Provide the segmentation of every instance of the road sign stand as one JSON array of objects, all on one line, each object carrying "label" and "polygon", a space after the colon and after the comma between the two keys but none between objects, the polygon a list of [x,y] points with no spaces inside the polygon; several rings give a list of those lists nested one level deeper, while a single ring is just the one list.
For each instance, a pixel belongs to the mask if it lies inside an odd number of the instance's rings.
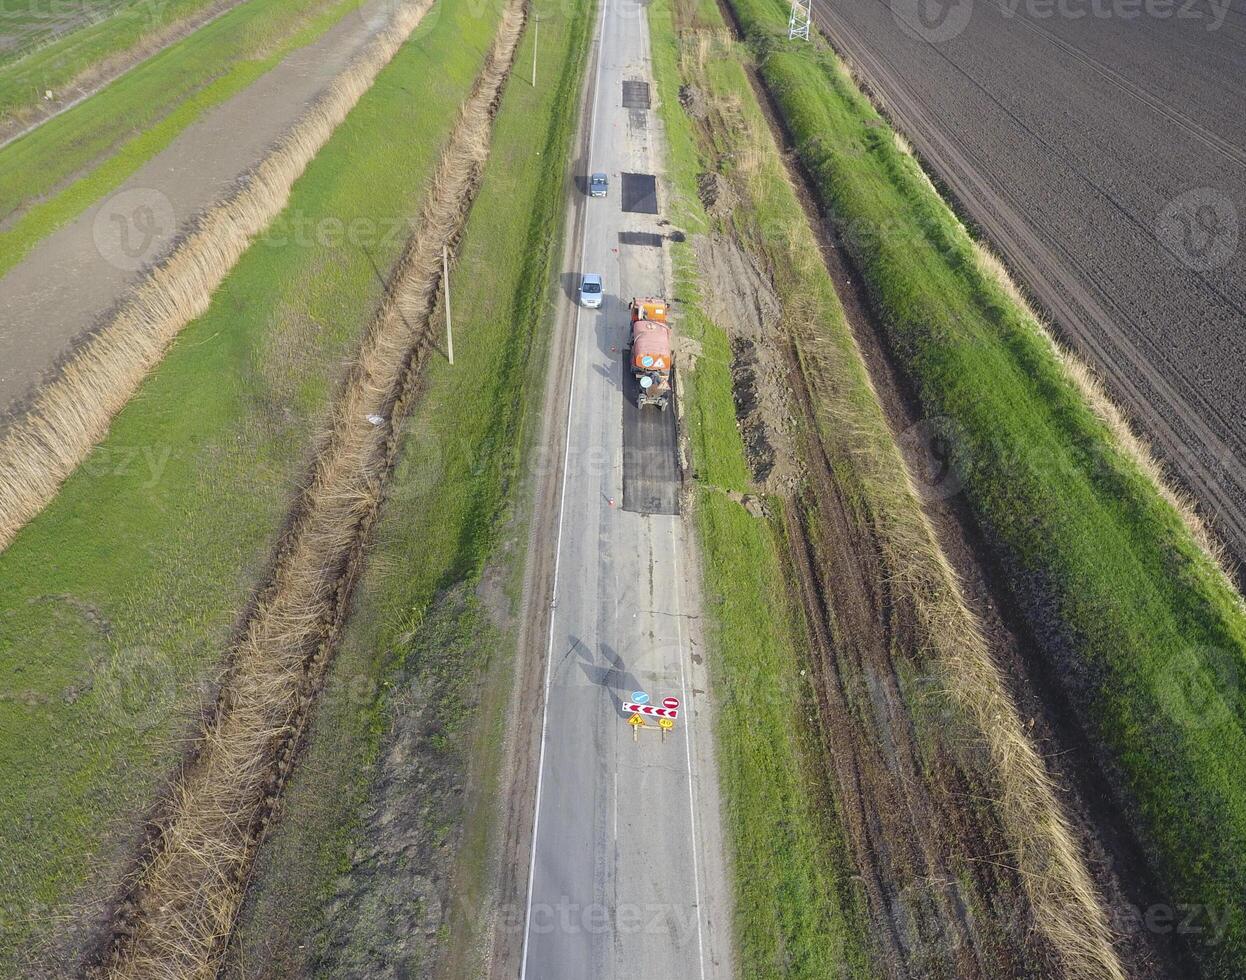
[{"label": "road sign stand", "polygon": [[[628,721],[633,730],[633,740],[637,743],[639,730],[657,730],[664,742],[666,733],[673,730],[679,709],[679,700],[672,697],[665,698],[660,706],[649,704],[647,695],[642,699],[636,698],[632,701],[624,701],[621,708],[630,714]],[[655,716],[659,720],[656,729],[646,724],[645,716]]]},{"label": "road sign stand", "polygon": [[651,731],[658,731],[661,741],[665,741],[666,734],[674,729],[674,720],[667,718],[660,718],[656,727],[647,725],[643,717],[639,715],[632,715],[628,722],[633,731],[633,741],[639,743],[638,734],[640,730]]}]

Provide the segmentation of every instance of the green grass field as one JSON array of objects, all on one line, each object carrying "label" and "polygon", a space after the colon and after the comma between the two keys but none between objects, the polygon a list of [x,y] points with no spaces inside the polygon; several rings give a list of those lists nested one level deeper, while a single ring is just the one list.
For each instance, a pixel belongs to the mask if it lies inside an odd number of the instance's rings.
[{"label": "green grass field", "polygon": [[121,12],[124,6],[122,0],[97,0],[68,9],[56,3],[35,1],[19,6],[7,4],[0,8],[0,64],[10,62],[39,47],[44,47],[58,38],[109,18]]},{"label": "green grass field", "polygon": [[151,34],[208,5],[213,0],[171,0],[155,4],[146,0],[85,0],[71,5],[53,0],[27,0],[23,4],[7,3],[0,7],[0,117],[40,99],[47,89],[55,90],[102,59],[127,49]]},{"label": "green grass field", "polygon": [[849,236],[848,244],[883,315],[889,340],[928,417],[950,419],[960,433],[951,455],[968,500],[1007,572],[1008,585],[1045,641],[1089,731],[1120,778],[1118,803],[1134,825],[1170,902],[1188,904],[1228,920],[1222,938],[1208,931],[1191,942],[1209,976],[1240,976],[1246,968],[1246,717],[1241,681],[1246,669],[1246,618],[1236,594],[1202,554],[1178,516],[1125,456],[1067,378],[1035,325],[979,263],[969,236],[924,180],[915,162],[896,148],[890,130],[838,66],[825,44],[787,45],[785,7],[776,0],[730,0],[824,207],[846,227],[888,231]]},{"label": "green grass field", "polygon": [[360,0],[251,0],[155,55],[88,100],[54,118],[0,150],[0,218],[15,216],[0,232],[0,276],[16,265],[41,239],[117,187],[208,110],[244,90],[296,48],[309,44],[360,4]]},{"label": "green grass field", "polygon": [[185,328],[170,353],[114,422],[110,434],[45,511],[0,556],[0,820],[0,864],[7,886],[0,932],[0,974],[23,975],[22,958],[78,902],[114,885],[137,840],[138,822],[182,752],[181,734],[194,726],[199,705],[267,559],[309,457],[309,441],[381,295],[383,277],[399,251],[453,119],[479,69],[497,23],[497,10],[464,0],[444,0],[442,15],[418,43],[406,44],[296,184],[287,210],[270,235],[247,252],[218,292],[208,313]]},{"label": "green grass field", "polygon": [[[805,671],[808,656],[798,611],[784,588],[782,524],[755,517],[727,493],[749,492],[752,483],[736,419],[728,336],[699,309],[698,266],[689,244],[674,245],[680,332],[701,344],[694,370],[682,372],[684,418],[697,486],[695,509],[703,560],[704,587],[718,720],[717,741],[725,826],[735,883],[735,937],[740,977],[872,977],[868,918],[837,823],[835,804],[819,746],[814,695]],[[681,4],[656,0],[648,8],[655,75],[668,145],[667,164],[675,198],[675,220],[689,232],[705,231],[711,225],[697,198],[696,176],[706,168],[696,136],[677,99],[681,81],[675,9],[679,10],[679,28],[722,26],[712,0]],[[752,99],[740,65],[727,58],[714,58],[709,69],[723,89]],[[758,218],[751,201],[740,201],[733,219],[746,222]]]},{"label": "green grass field", "polygon": [[[485,863],[492,831],[492,781],[505,734],[502,712],[509,694],[514,635],[505,634],[473,594],[484,566],[500,562],[514,591],[523,550],[520,466],[533,441],[562,237],[567,186],[565,174],[594,8],[584,3],[569,18],[542,11],[540,37],[546,74],[534,91],[522,70],[509,81],[496,122],[489,161],[451,277],[454,296],[455,366],[436,355],[426,368],[422,396],[405,428],[404,443],[358,598],[317,712],[312,739],[284,800],[288,815],[261,855],[257,884],[240,936],[240,960],[268,962],[274,975],[300,975],[332,941],[348,940],[356,964],[395,957],[384,891],[370,892],[360,908],[329,910],[337,877],[352,870],[352,856],[377,847],[360,824],[380,774],[378,752],[394,726],[437,723],[438,736],[420,742],[429,783],[400,806],[419,806],[422,834],[459,843],[457,892],[465,898],[436,944],[461,955],[451,975],[477,975],[481,921],[469,913],[491,882]],[[475,774],[473,800],[452,794],[470,766]],[[412,970],[440,949],[418,948],[400,966]],[[530,64],[533,39],[529,28],[517,54],[517,65]],[[371,856],[362,858],[356,872],[364,881],[374,872]],[[410,883],[400,893],[412,903]],[[420,691],[415,708],[409,691]]]}]

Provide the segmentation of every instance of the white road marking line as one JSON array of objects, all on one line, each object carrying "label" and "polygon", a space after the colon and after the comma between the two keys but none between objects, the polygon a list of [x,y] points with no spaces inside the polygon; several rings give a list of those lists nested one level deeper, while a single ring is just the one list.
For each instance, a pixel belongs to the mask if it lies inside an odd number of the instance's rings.
[{"label": "white road marking line", "polygon": [[[697,831],[695,812],[696,807],[690,731],[693,708],[688,692],[686,678],[684,642],[682,627],[682,612],[680,600],[681,582],[679,571],[678,534],[679,518],[671,521],[671,551],[672,569],[675,580],[674,599],[680,674],[681,701],[686,710],[683,726],[688,777],[690,829],[692,848],[697,924],[698,956],[701,980],[706,978],[702,921],[703,906],[701,896]],[[645,21],[646,30],[642,32],[643,56],[647,69],[652,66],[651,48],[646,13],[642,7],[641,18]],[[653,77],[650,70],[648,76]]]},{"label": "white road marking line", "polygon": [[686,709],[683,727],[688,771],[689,807],[694,877],[694,891],[696,904],[698,951],[701,980],[705,980],[705,966],[702,923],[702,907],[699,871],[699,862],[695,810],[695,794],[693,786],[693,770],[690,737],[692,706],[687,692],[680,598],[680,584],[678,554],[679,541],[676,532],[678,521],[672,521],[672,548],[671,552],[675,582],[674,597],[680,672],[681,700]]},{"label": "white road marking line", "polygon": [[[566,492],[575,386],[575,376],[581,308],[577,301],[574,327],[562,480],[561,484],[558,528],[556,536],[553,593],[554,608],[550,618],[542,724],[529,878],[520,980],[525,980],[530,935],[542,789],[549,714],[549,695],[553,666],[554,625],[557,614],[558,582],[562,536],[565,514]],[[610,0],[602,0],[596,39],[597,57],[592,103],[590,108],[588,150],[590,167],[594,157],[598,99],[601,95],[602,43],[606,11]],[[583,259],[590,210],[586,208],[579,249],[580,263]]]}]

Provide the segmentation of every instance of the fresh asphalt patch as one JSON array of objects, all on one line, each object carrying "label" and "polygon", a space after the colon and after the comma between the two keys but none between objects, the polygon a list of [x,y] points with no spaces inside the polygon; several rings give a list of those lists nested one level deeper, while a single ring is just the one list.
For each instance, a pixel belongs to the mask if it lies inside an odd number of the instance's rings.
[{"label": "fresh asphalt patch", "polygon": [[636,232],[621,232],[618,236],[619,245],[627,246],[660,248],[663,243],[663,236],[654,233]]},{"label": "fresh asphalt patch", "polygon": [[645,110],[650,108],[650,88],[647,82],[636,80],[627,80],[622,82],[622,104],[624,108],[630,109]]},{"label": "fresh asphalt patch", "polygon": [[621,359],[623,400],[622,415],[623,433],[622,448],[623,454],[622,509],[635,513],[679,515],[679,489],[680,483],[677,456],[676,408],[673,391],[671,402],[666,411],[653,406],[638,407],[639,386],[630,369],[630,350],[625,348]]},{"label": "fresh asphalt patch", "polygon": [[654,175],[623,172],[622,177],[622,210],[626,212],[650,214],[658,214],[656,179]]}]

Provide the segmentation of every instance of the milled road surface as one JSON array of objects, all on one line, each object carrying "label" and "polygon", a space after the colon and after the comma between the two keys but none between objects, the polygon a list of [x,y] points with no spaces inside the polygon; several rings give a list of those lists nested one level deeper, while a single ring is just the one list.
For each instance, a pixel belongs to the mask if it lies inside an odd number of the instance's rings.
[{"label": "milled road surface", "polygon": [[[604,0],[589,115],[590,167],[609,173],[610,197],[586,201],[581,267],[567,270],[577,285],[581,270],[603,274],[606,297],[601,311],[579,309],[571,320],[576,331],[567,415],[564,480],[553,546],[556,558],[530,877],[525,911],[521,976],[530,980],[575,980],[644,977],[699,979],[731,976],[729,914],[700,631],[695,558],[678,515],[623,509],[625,468],[667,511],[675,511],[677,480],[673,440],[666,442],[669,458],[623,452],[652,427],[673,434],[673,413],[657,414],[624,436],[624,425],[639,425],[634,410],[625,413],[622,364],[629,326],[627,299],[632,294],[662,294],[669,283],[669,265],[663,244],[627,244],[661,232],[660,216],[621,208],[621,173],[656,174],[661,158],[657,115],[648,109],[623,107],[623,81],[652,81],[644,0]],[[656,704],[671,696],[681,703],[676,728],[664,737],[654,722],[634,736],[620,705],[640,689]]]},{"label": "milled road surface", "polygon": [[0,280],[0,425],[16,403],[23,402],[75,341],[96,326],[121,302],[139,279],[143,269],[164,257],[198,214],[226,196],[241,176],[258,163],[272,143],[285,133],[373,35],[386,25],[394,0],[368,0],[359,11],[349,13],[313,43],[296,50],[247,89],[207,113],[109,195],[39,243],[22,262]]},{"label": "milled road surface", "polygon": [[1246,110],[1246,8],[1226,0],[1058,0],[872,0],[814,1],[815,21],[883,98],[887,109],[1036,297],[1055,316],[1060,332],[1108,379],[1110,388],[1208,509],[1238,559],[1246,558]]}]

